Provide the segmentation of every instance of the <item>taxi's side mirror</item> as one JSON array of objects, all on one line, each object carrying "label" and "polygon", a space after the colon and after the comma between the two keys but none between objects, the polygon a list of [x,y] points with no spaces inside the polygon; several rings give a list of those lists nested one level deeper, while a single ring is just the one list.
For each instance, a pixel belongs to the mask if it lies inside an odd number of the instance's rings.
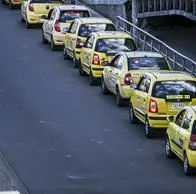
[{"label": "taxi's side mirror", "polygon": [[48,17],[46,15],[42,15],[40,18],[40,20],[43,24],[47,19],[48,21]]},{"label": "taxi's side mirror", "polygon": [[168,118],[167,116],[167,121],[170,122],[174,122],[174,116],[169,116]]}]

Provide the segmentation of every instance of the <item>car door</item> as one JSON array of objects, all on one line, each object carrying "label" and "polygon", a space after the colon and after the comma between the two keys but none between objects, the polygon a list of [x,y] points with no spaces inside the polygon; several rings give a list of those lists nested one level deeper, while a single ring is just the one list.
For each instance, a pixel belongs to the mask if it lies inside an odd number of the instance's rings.
[{"label": "car door", "polygon": [[43,30],[45,37],[48,41],[51,41],[52,27],[52,22],[54,21],[56,10],[53,10],[53,9],[49,11],[47,18],[44,22],[43,25]]},{"label": "car door", "polygon": [[90,68],[92,60],[93,51],[94,41],[95,41],[95,37],[92,35],[93,36],[89,36],[86,41],[85,45],[82,49],[81,51],[82,59],[82,64],[84,71],[88,73],[89,75],[90,71]]},{"label": "car door", "polygon": [[147,76],[143,76],[145,77],[142,77],[139,83],[135,93],[136,96],[134,97],[136,98],[135,101],[135,105],[134,105],[136,113],[141,121],[145,122],[145,118],[147,110],[146,107],[148,107],[147,104],[148,103],[147,99],[149,94],[148,94],[150,86],[151,81],[149,77]]},{"label": "car door", "polygon": [[76,35],[78,24],[77,20],[76,22],[75,20],[70,26],[66,34],[65,35],[65,45],[67,53],[69,56],[73,57],[73,53],[74,43],[73,41],[75,37],[76,39]]},{"label": "car door", "polygon": [[120,78],[120,76],[122,71],[124,59],[125,58],[121,55],[120,54],[116,61],[112,64],[110,73],[109,74],[109,87],[112,93],[116,93],[116,86],[118,86],[119,88],[120,89],[120,85],[118,85],[118,81]]},{"label": "car door", "polygon": [[181,130],[183,130],[182,128],[182,124],[184,117],[186,113],[186,110],[182,110],[176,117],[176,118],[175,122],[171,122],[169,125],[169,135],[171,143],[171,146],[175,153],[179,156],[180,156],[181,148],[179,138],[180,138],[179,135]]},{"label": "car door", "polygon": [[187,142],[189,142],[189,140],[191,132],[192,128],[191,130],[192,125],[191,124],[192,120],[192,116],[191,112],[187,110],[182,123],[182,127],[181,129],[177,131],[177,138],[179,139],[177,139],[179,146],[179,154],[182,159],[183,159],[184,152]]},{"label": "car door", "polygon": [[112,92],[113,91],[111,91],[113,87],[112,88],[112,84],[113,84],[111,80],[113,76],[112,73],[112,69],[115,67],[120,56],[121,55],[116,55],[109,64],[109,65],[104,68],[104,80],[106,85],[108,89]]}]

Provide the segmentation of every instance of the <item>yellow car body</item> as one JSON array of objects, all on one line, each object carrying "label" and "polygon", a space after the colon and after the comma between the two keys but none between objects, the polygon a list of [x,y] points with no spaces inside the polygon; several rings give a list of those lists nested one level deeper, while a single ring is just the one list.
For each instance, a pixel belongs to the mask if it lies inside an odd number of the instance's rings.
[{"label": "yellow car body", "polygon": [[131,35],[128,34],[124,32],[115,31],[107,32],[109,31],[105,32],[101,31],[103,32],[96,32],[91,34],[88,38],[86,42],[84,47],[82,48],[80,56],[81,60],[81,64],[79,68],[80,75],[82,75],[85,73],[89,75],[89,82],[91,85],[93,84],[102,77],[104,66],[113,59],[116,54],[117,53],[123,50],[126,51],[134,51],[136,50],[136,46],[131,36]]},{"label": "yellow car body", "polygon": [[20,6],[22,2],[22,0],[2,0],[2,3],[8,3],[8,4],[10,8],[11,9],[12,9],[16,6]]},{"label": "yellow car body", "polygon": [[21,22],[25,22],[26,23],[26,27],[29,28],[34,24],[41,24],[43,23],[42,18],[43,17],[45,16],[46,17],[51,9],[52,9],[56,6],[59,6],[64,4],[65,3],[61,0],[50,0],[52,1],[44,0],[23,0],[21,6]]},{"label": "yellow car body", "polygon": [[179,157],[184,163],[184,171],[186,175],[193,175],[194,171],[196,167],[196,106],[188,106],[179,112],[179,113],[175,118],[171,117],[168,118],[169,124],[166,133],[166,137],[165,150],[166,156],[170,158],[174,156],[175,155]]},{"label": "yellow car body", "polygon": [[140,79],[143,74],[149,71],[160,71],[171,70],[171,68],[169,64],[165,58],[159,53],[156,52],[138,51],[130,52],[121,52],[117,54],[114,58],[104,69],[102,78],[101,82],[102,94],[106,94],[110,92],[116,95],[116,101],[118,106],[119,106],[123,105],[126,101],[130,99],[131,93],[131,91],[130,84],[134,84],[132,83],[138,84],[138,83]]},{"label": "yellow car body", "polygon": [[102,31],[109,30],[107,31],[115,30],[115,27],[112,21],[108,19],[104,18],[93,17],[89,18],[83,18],[75,19],[70,26],[69,30],[66,32],[64,42],[64,58],[66,59],[73,58],[73,65],[76,67],[78,67],[80,62],[80,56],[81,48],[83,47],[86,40],[90,33],[98,31]]},{"label": "yellow car body", "polygon": [[64,42],[64,38],[67,31],[72,21],[77,18],[82,17],[90,17],[91,15],[89,10],[86,6],[76,5],[65,5],[61,6],[57,6],[53,8],[55,9],[51,9],[48,15],[44,20],[44,22],[42,26],[42,42],[45,43],[49,42],[51,45],[52,50],[54,50],[59,46],[63,46]]},{"label": "yellow car body", "polygon": [[131,123],[135,123],[139,120],[145,124],[145,133],[147,137],[152,137],[154,129],[167,129],[168,125],[167,117],[171,116],[175,116],[185,106],[189,106],[196,105],[196,80],[194,76],[186,72],[170,71],[164,72],[157,72],[147,73],[143,75],[136,87],[133,83],[132,88],[129,109],[129,115]]}]

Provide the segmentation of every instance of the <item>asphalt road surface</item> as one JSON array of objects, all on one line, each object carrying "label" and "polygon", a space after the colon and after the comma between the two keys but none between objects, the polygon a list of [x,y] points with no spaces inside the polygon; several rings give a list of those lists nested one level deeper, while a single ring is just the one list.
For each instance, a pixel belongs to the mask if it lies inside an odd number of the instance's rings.
[{"label": "asphalt road surface", "polygon": [[72,67],[71,61],[63,61],[62,52],[52,52],[48,45],[41,45],[41,29],[33,29],[27,30],[20,22],[19,10],[11,11],[3,5],[0,9],[0,147],[9,162],[19,178],[31,194],[142,194],[146,193],[155,194],[159,193],[176,194],[196,194],[196,177],[185,177],[182,164],[178,159],[170,160],[164,156],[164,142],[162,137],[151,140],[145,138],[142,125],[131,125],[129,121],[127,107],[121,108],[116,107],[114,96],[103,96],[97,86],[93,87],[89,86],[87,77],[83,78],[78,76],[78,71]]}]

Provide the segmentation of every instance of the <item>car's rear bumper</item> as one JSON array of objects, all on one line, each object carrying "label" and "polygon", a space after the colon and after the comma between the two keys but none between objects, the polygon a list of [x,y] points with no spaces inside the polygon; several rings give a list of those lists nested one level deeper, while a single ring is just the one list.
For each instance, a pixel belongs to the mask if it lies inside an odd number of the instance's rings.
[{"label": "car's rear bumper", "polygon": [[122,85],[120,86],[119,87],[120,93],[122,98],[126,99],[130,99],[131,94],[131,90],[130,86]]},{"label": "car's rear bumper", "polygon": [[21,5],[21,1],[19,0],[11,0],[12,5]]},{"label": "car's rear bumper", "polygon": [[171,115],[156,115],[150,114],[148,115],[148,119],[150,126],[150,127],[160,129],[167,129],[168,125],[167,117]]},{"label": "car's rear bumper", "polygon": [[186,154],[187,154],[188,160],[191,167],[196,168],[196,151],[188,150]]},{"label": "car's rear bumper", "polygon": [[55,45],[63,46],[64,42],[64,37],[65,35],[60,32],[54,32],[53,34],[53,38]]},{"label": "car's rear bumper", "polygon": [[99,78],[97,79],[101,78],[103,73],[104,67],[98,66],[92,66],[91,69],[92,74],[94,78]]},{"label": "car's rear bumper", "polygon": [[41,16],[47,15],[45,14],[36,14],[32,13],[30,14],[31,13],[27,14],[27,17],[28,23],[33,24],[41,24],[44,22],[42,21],[41,20]]}]

